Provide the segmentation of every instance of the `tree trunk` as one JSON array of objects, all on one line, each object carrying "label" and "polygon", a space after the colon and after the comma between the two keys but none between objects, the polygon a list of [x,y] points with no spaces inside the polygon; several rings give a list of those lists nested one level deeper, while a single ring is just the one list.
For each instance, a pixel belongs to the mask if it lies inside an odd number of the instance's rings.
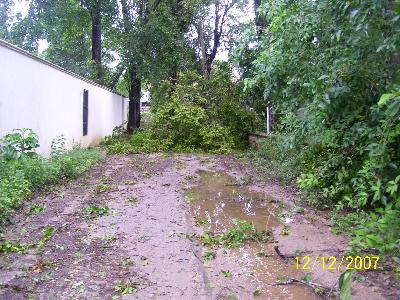
[{"label": "tree trunk", "polygon": [[207,69],[207,52],[204,34],[203,27],[203,20],[200,20],[197,30],[198,30],[198,40],[200,48],[201,56],[202,71],[203,75],[206,79],[208,78]]},{"label": "tree trunk", "polygon": [[260,7],[262,0],[254,0],[255,19],[256,30],[258,42],[260,42],[261,39],[265,31],[266,25],[265,23],[260,16],[258,9]]},{"label": "tree trunk", "polygon": [[140,127],[140,118],[141,120],[140,111],[141,87],[141,81],[137,73],[137,69],[136,65],[132,65],[129,69],[130,84],[129,95],[129,104],[128,117],[127,132],[132,134],[135,129]]},{"label": "tree trunk", "polygon": [[102,37],[101,14],[101,0],[95,0],[91,9],[92,29],[92,58],[95,63],[95,76],[98,81],[102,82],[103,73],[102,70]]}]

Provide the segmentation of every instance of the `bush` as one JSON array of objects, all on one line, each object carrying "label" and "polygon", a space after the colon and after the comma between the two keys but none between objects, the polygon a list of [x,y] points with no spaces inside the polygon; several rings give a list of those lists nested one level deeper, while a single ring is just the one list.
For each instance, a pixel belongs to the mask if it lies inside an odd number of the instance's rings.
[{"label": "bush", "polygon": [[218,124],[212,124],[206,127],[202,127],[199,132],[201,137],[202,142],[201,147],[204,151],[214,153],[229,153],[234,146],[233,136],[230,133],[229,129],[222,126]]},{"label": "bush", "polygon": [[[3,156],[0,160],[0,219],[4,220],[20,206],[23,200],[29,197],[33,191],[41,188],[46,185],[55,184],[61,180],[75,178],[95,164],[102,156],[99,150],[74,148],[72,151],[61,151],[57,147],[58,155],[53,155],[50,159],[46,159],[35,153],[33,148],[29,148],[29,155],[27,155],[23,147],[16,147],[10,152],[10,144],[6,144],[7,149],[0,149],[2,153],[14,153],[12,156]],[[20,143],[27,145],[22,136]]]},{"label": "bush", "polygon": [[205,110],[198,106],[189,103],[185,103],[178,101],[174,101],[169,103],[157,111],[154,116],[151,128],[158,139],[166,142],[170,150],[177,149],[184,151],[193,151],[202,148],[202,139],[200,133],[201,128],[207,125],[207,116]]},{"label": "bush", "polygon": [[35,150],[39,147],[38,137],[32,130],[27,128],[21,129],[14,129],[12,133],[5,135],[0,141],[0,158],[7,159],[19,159],[27,156],[30,157],[34,156],[36,154]]},{"label": "bush", "polygon": [[245,148],[248,144],[248,134],[252,131],[253,123],[255,119],[255,114],[252,112],[240,106],[238,103],[226,100],[216,107],[216,115],[217,119],[221,124],[229,129],[230,134],[233,138],[234,144],[237,148]]},{"label": "bush", "polygon": [[229,128],[212,121],[207,114],[205,109],[190,103],[182,102],[175,100],[158,109],[151,118],[151,122],[148,129],[139,129],[131,136],[124,135],[108,137],[101,143],[109,153],[117,154],[136,153],[144,153],[164,151],[187,152],[198,152],[204,151],[214,153],[226,153],[232,151],[235,147],[234,138]]}]

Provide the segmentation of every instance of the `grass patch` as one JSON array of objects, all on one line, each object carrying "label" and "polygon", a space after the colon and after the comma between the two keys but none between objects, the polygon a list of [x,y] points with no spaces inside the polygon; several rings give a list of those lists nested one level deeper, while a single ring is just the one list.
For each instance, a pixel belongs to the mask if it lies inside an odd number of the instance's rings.
[{"label": "grass patch", "polygon": [[[99,150],[75,148],[58,156],[46,159],[38,155],[30,156],[24,156],[19,159],[12,160],[3,158],[0,158],[0,220],[6,220],[22,204],[23,200],[29,198],[34,191],[57,183],[66,179],[74,179],[84,172],[89,169],[98,161],[103,157]],[[39,213],[43,209],[38,207],[31,207],[33,212]]]}]

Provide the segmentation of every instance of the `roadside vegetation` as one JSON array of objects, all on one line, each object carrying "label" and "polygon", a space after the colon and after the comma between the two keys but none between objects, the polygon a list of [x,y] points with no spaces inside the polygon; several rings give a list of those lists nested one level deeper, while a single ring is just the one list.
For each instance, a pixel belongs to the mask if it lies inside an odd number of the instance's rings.
[{"label": "roadside vegetation", "polygon": [[28,199],[33,192],[37,190],[46,188],[63,180],[76,178],[95,164],[102,156],[99,150],[74,148],[70,151],[66,151],[64,145],[65,142],[63,137],[59,137],[53,141],[51,155],[48,159],[38,155],[35,151],[39,146],[39,141],[37,136],[31,129],[17,129],[12,132],[1,139],[0,144],[0,223],[4,224],[10,215],[22,204],[23,200]]},{"label": "roadside vegetation", "polygon": [[261,88],[266,99],[272,103],[276,111],[283,113],[272,134],[254,156],[262,167],[269,168],[288,181],[294,182],[304,193],[304,199],[313,205],[334,210],[334,220],[339,223],[343,222],[354,227],[350,234],[354,238],[352,245],[354,250],[377,251],[382,254],[389,253],[399,262],[400,238],[400,121],[399,49],[400,41],[400,3],[395,1],[370,1],[359,3],[344,1],[328,2],[297,1],[290,3],[286,1],[266,1],[260,9],[269,36],[255,53],[252,62],[251,76],[245,79],[248,88]]}]

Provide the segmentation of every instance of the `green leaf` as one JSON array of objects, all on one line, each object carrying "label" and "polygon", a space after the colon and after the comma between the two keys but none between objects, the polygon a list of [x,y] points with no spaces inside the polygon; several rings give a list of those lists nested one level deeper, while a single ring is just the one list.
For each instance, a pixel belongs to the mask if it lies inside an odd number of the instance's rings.
[{"label": "green leaf", "polygon": [[343,300],[350,300],[352,299],[351,294],[351,289],[352,275],[352,271],[350,270],[346,270],[346,271],[342,273],[339,279],[340,299]]},{"label": "green leaf", "polygon": [[378,106],[382,107],[386,102],[394,96],[393,94],[383,94],[380,98],[380,100],[378,102]]}]

